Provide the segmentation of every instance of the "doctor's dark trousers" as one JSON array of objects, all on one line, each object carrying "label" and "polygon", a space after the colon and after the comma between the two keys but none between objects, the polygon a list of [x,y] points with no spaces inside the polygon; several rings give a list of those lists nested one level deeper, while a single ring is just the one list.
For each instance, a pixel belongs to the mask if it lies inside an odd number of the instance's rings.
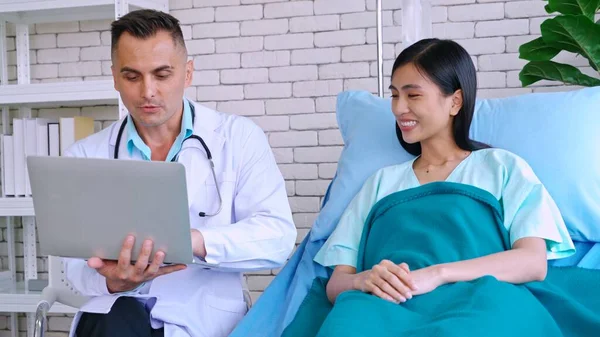
[{"label": "doctor's dark trousers", "polygon": [[120,297],[113,305],[110,312],[106,314],[83,313],[76,329],[76,337],[164,337],[164,329],[152,329],[150,323],[150,316],[143,304],[134,298],[130,297]]}]

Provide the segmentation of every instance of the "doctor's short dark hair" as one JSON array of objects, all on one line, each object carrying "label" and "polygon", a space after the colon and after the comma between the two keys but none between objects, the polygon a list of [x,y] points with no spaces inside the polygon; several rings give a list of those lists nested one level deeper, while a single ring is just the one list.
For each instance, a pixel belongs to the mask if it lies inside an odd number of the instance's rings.
[{"label": "doctor's short dark hair", "polygon": [[155,36],[158,32],[162,31],[170,33],[174,43],[186,49],[184,38],[178,19],[167,13],[150,9],[142,9],[129,12],[111,24],[111,55],[115,54],[120,37],[126,32],[139,39],[146,39]]}]

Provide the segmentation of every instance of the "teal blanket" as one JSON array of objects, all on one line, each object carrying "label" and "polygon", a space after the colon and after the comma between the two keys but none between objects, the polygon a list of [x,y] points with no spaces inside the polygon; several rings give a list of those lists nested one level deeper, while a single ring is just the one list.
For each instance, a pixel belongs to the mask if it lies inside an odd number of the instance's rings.
[{"label": "teal blanket", "polygon": [[[471,281],[443,285],[430,293],[414,297],[405,303],[395,304],[359,291],[348,291],[339,295],[333,307],[328,300],[325,291],[327,279],[317,277],[293,320],[283,333],[283,337],[308,336],[385,336],[404,337],[408,336],[515,337],[529,337],[536,336],[553,337],[600,336],[600,271],[573,267],[550,267],[545,281],[516,285],[499,281],[490,275]],[[470,259],[508,250],[510,246],[508,232],[504,227],[501,204],[488,192],[466,185],[445,182],[428,184],[417,188],[396,193],[381,200],[373,208],[366,222],[360,246],[357,272],[367,270],[384,259],[398,263],[405,262],[414,270],[432,265]]]}]

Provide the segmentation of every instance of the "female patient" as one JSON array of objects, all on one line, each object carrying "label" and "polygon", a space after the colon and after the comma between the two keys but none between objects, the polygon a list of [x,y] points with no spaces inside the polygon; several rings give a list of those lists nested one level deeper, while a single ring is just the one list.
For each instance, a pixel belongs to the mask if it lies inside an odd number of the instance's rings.
[{"label": "female patient", "polygon": [[[316,256],[315,261],[327,267],[335,267],[326,289],[329,300],[334,303],[339,294],[347,290],[358,290],[398,303],[408,301],[414,296],[430,292],[444,284],[471,280],[490,275],[501,281],[517,284],[544,279],[547,272],[547,259],[564,257],[574,253],[574,247],[557,207],[532,170],[524,160],[506,150],[494,149],[469,139],[469,131],[476,99],[476,71],[468,53],[457,43],[448,40],[428,39],[420,41],[404,50],[398,57],[393,66],[391,84],[392,110],[396,118],[398,139],[406,151],[416,156],[414,160],[395,166],[383,168],[369,178],[342,216],[336,229]],[[357,274],[356,269],[359,246],[365,221],[372,207],[384,197],[393,193],[437,181],[444,181],[471,185],[487,191],[502,202],[504,224],[509,234],[512,250],[468,260],[436,265],[414,270],[404,263],[397,264],[384,260],[371,269]]]}]

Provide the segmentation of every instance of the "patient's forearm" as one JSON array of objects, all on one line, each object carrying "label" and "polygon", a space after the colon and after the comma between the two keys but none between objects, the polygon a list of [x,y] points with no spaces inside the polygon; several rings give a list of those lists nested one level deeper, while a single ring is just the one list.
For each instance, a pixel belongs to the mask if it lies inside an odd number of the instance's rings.
[{"label": "patient's forearm", "polygon": [[350,266],[337,266],[334,271],[327,285],[326,290],[327,296],[330,302],[334,303],[338,295],[343,292],[349,290],[355,290],[355,280],[357,276],[356,269]]},{"label": "patient's forearm", "polygon": [[537,238],[525,238],[516,242],[513,249],[503,252],[469,260],[439,265],[444,283],[452,283],[462,281],[470,281],[484,276],[491,275],[501,281],[518,284],[534,281],[544,280],[547,272],[547,258],[545,240]]}]

